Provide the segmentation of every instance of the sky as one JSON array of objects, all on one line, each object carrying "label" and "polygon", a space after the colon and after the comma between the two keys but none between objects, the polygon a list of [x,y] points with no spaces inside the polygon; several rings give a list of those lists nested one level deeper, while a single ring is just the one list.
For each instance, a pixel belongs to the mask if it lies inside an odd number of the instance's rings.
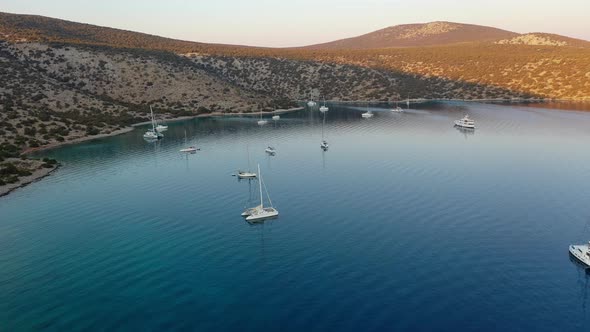
[{"label": "sky", "polygon": [[548,32],[590,40],[590,0],[433,0],[242,0],[28,0],[0,0],[0,12],[41,15],[74,21],[141,32],[179,39],[203,42],[275,47],[302,46],[356,36],[393,25],[437,21],[447,21],[485,25],[521,33],[530,32]]}]

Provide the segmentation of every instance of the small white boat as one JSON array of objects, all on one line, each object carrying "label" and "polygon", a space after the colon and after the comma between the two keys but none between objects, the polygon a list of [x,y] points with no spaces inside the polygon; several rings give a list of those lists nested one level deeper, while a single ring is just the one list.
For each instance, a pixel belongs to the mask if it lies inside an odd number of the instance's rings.
[{"label": "small white boat", "polygon": [[274,121],[280,120],[280,116],[278,115],[274,115],[272,118],[272,120],[276,120]]},{"label": "small white boat", "polygon": [[397,101],[396,103],[396,107],[392,109],[391,108],[391,112],[402,113],[405,111],[400,107],[397,105]]},{"label": "small white boat", "polygon": [[370,118],[374,116],[374,114],[370,111],[363,113],[360,115],[364,118]]},{"label": "small white boat", "polygon": [[327,150],[329,147],[328,142],[325,140],[324,139],[321,143],[321,147],[323,150]]},{"label": "small white boat", "polygon": [[326,151],[327,150],[329,146],[327,141],[324,137],[324,128],[326,119],[326,115],[324,112],[323,116],[322,127],[322,141],[320,147],[321,145],[322,150]]},{"label": "small white boat", "polygon": [[180,148],[180,152],[189,153],[193,153],[199,150],[201,150],[193,146],[190,147],[181,149]]},{"label": "small white boat", "polygon": [[325,112],[329,111],[329,108],[326,106],[324,105],[319,108],[320,112]]},{"label": "small white boat", "polygon": [[590,268],[590,241],[588,244],[578,245],[570,245],[569,250],[570,254],[575,257],[578,261],[585,265],[585,266]]},{"label": "small white boat", "polygon": [[257,174],[249,171],[238,171],[238,175],[237,173],[238,178],[243,179],[249,179],[256,178],[257,176]]},{"label": "small white boat", "polygon": [[279,212],[272,206],[272,202],[269,195],[265,185],[264,186],[268,199],[270,207],[264,207],[262,187],[263,187],[263,180],[261,174],[260,167],[258,164],[258,174],[260,174],[259,182],[260,194],[260,205],[256,207],[247,210],[242,213],[243,216],[245,213],[250,214],[246,217],[246,221],[251,222],[257,222],[269,219],[278,217]]},{"label": "small white boat", "polygon": [[271,155],[277,154],[276,153],[276,149],[274,147],[268,146],[265,150],[265,152]]},{"label": "small white boat", "polygon": [[156,127],[156,129],[160,132],[168,130],[168,126],[166,125],[158,124]]},{"label": "small white boat", "polygon": [[318,104],[314,101],[313,100],[313,96],[311,92],[310,95],[310,99],[307,103],[307,106],[312,107],[314,107]]},{"label": "small white boat", "polygon": [[454,121],[455,126],[456,126],[469,129],[475,129],[475,125],[474,120],[470,119],[468,115],[465,115],[462,119]]}]

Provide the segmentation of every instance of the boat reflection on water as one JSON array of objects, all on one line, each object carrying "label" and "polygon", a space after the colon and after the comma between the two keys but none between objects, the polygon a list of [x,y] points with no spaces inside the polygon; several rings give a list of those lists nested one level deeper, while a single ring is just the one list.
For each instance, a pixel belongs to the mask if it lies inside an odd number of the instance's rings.
[{"label": "boat reflection on water", "polygon": [[459,132],[463,134],[466,139],[469,137],[467,136],[474,136],[475,134],[475,130],[472,128],[468,128],[456,126],[454,128]]}]

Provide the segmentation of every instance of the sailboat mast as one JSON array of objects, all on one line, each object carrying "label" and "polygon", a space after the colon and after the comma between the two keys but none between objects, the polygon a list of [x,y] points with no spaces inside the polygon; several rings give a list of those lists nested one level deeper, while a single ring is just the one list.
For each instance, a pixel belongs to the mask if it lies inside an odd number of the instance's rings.
[{"label": "sailboat mast", "polygon": [[258,171],[259,181],[260,199],[260,205],[262,209],[263,207],[263,202],[262,185],[262,175],[261,177],[260,167],[258,163]]},{"label": "sailboat mast", "polygon": [[155,125],[153,111],[151,105],[150,106],[150,112],[151,116],[152,128],[155,133]]}]

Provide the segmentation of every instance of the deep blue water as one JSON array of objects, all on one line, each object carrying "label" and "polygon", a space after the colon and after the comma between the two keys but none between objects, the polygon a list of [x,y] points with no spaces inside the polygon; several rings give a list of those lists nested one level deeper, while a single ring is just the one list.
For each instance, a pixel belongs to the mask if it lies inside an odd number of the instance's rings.
[{"label": "deep blue water", "polygon": [[[554,110],[546,108],[483,104],[449,103],[419,105],[403,115],[376,108],[373,119],[360,119],[364,107],[331,107],[324,132],[331,145],[328,152],[320,151],[321,119],[318,111],[282,115],[281,121],[260,128],[252,118],[199,119],[172,124],[163,141],[148,144],[141,138],[142,131],[45,152],[65,165],[51,176],[0,199],[0,331],[372,331],[583,331],[590,322],[590,275],[568,257],[568,244],[590,241],[590,112]],[[256,199],[257,182],[239,181],[230,174],[248,166],[247,146],[253,169],[258,161],[280,218],[252,226],[239,216],[249,199]],[[462,132],[451,125],[467,111],[479,126],[474,133]],[[202,150],[194,155],[181,155],[185,130],[190,144],[197,144]],[[263,149],[270,144],[279,150],[275,157],[266,156]]]}]

